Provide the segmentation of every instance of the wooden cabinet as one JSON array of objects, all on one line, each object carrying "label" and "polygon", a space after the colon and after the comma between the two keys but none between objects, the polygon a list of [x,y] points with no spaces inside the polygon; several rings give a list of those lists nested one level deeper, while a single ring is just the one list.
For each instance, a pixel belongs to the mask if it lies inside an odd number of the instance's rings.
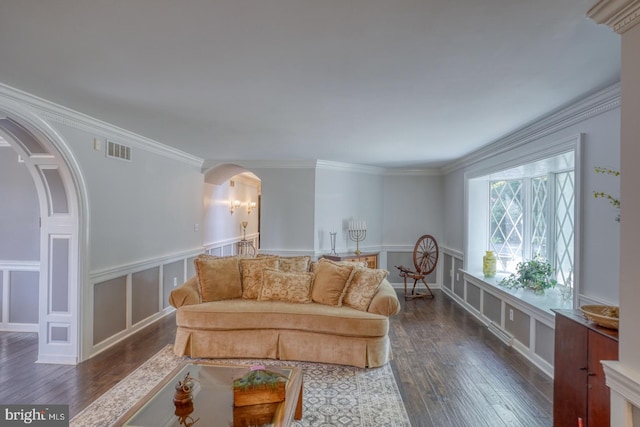
[{"label": "wooden cabinet", "polygon": [[374,269],[378,268],[378,253],[362,253],[358,254],[352,253],[350,254],[328,255],[323,255],[322,257],[330,260],[337,261],[366,261],[368,268],[372,268]]},{"label": "wooden cabinet", "polygon": [[[554,376],[554,402],[553,407],[554,427],[606,427],[610,425],[610,391],[606,385],[601,360],[618,360],[618,331],[600,327],[585,319],[579,310],[553,310],[556,314],[555,335]],[[582,418],[582,424],[578,423]]]}]

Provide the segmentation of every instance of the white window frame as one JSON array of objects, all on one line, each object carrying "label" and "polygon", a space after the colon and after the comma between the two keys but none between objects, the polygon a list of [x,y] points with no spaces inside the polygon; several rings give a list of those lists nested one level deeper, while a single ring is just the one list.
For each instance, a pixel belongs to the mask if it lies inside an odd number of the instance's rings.
[{"label": "white window frame", "polygon": [[539,161],[563,154],[572,153],[574,164],[574,222],[573,307],[577,306],[577,298],[579,294],[581,255],[580,235],[581,225],[580,212],[582,187],[581,183],[582,169],[582,148],[583,138],[582,133],[559,140],[539,140],[520,145],[509,150],[504,150],[494,156],[479,163],[467,169],[464,174],[465,192],[464,219],[465,226],[464,230],[465,252],[464,269],[472,274],[482,277],[482,258],[488,248],[488,238],[489,210],[478,208],[484,206],[488,206],[489,192],[489,186],[485,185],[491,175],[532,164]]}]

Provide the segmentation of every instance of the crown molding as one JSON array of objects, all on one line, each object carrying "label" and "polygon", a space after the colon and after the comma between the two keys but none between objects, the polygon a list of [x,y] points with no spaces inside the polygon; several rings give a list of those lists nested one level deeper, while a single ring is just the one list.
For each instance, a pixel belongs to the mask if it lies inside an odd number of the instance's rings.
[{"label": "crown molding", "polygon": [[557,132],[568,127],[606,112],[620,107],[620,83],[616,83],[606,88],[555,112],[549,114],[534,122],[483,147],[462,158],[447,165],[442,169],[445,174],[459,169],[468,167],[482,161],[495,157],[495,156]]},{"label": "crown molding", "polygon": [[377,175],[381,175],[385,172],[384,168],[377,167],[365,165],[338,162],[322,160],[316,160],[316,169],[339,171],[361,173]]},{"label": "crown molding", "polygon": [[239,166],[250,171],[253,169],[314,169],[316,166],[316,161],[308,160],[248,160],[233,159],[229,160],[209,160],[205,161],[206,170],[209,170],[215,167],[227,164],[231,164]]},{"label": "crown molding", "polygon": [[625,32],[640,22],[640,0],[600,0],[587,12],[587,16],[599,24],[604,24],[613,29],[616,33],[621,34]]},{"label": "crown molding", "polygon": [[140,135],[68,108],[4,84],[0,82],[0,105],[2,105],[3,98],[27,106],[45,120],[57,123],[80,130],[117,142],[125,142],[133,147],[150,152],[200,168],[205,160],[200,158]]},{"label": "crown molding", "polygon": [[412,169],[390,168],[385,169],[384,175],[387,176],[439,176],[444,175],[443,169],[438,168]]},{"label": "crown molding", "polygon": [[415,169],[387,168],[365,165],[322,160],[244,160],[234,159],[229,161],[215,160],[205,160],[203,167],[203,171],[207,171],[219,166],[227,164],[237,166],[247,170],[260,169],[309,169],[338,171],[389,176],[434,176],[443,175],[442,169],[437,168]]}]

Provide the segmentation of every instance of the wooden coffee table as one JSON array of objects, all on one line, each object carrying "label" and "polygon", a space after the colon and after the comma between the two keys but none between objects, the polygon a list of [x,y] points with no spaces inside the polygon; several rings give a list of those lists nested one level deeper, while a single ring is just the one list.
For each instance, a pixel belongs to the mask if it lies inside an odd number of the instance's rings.
[{"label": "wooden coffee table", "polygon": [[[228,365],[203,362],[191,362],[181,365],[169,374],[137,404],[121,417],[115,425],[133,427],[144,427],[199,426],[244,427],[252,424],[237,411],[234,418],[233,393],[233,380],[244,376],[251,367],[247,365]],[[244,409],[255,409],[254,413],[260,413],[263,418],[266,410],[273,426],[289,426],[294,419],[299,420],[302,416],[302,373],[300,368],[283,366],[265,366],[266,369],[283,374],[288,378],[285,389],[286,397],[283,402],[267,405],[256,405]],[[175,387],[188,374],[195,380],[192,395],[192,402],[174,403]]]}]

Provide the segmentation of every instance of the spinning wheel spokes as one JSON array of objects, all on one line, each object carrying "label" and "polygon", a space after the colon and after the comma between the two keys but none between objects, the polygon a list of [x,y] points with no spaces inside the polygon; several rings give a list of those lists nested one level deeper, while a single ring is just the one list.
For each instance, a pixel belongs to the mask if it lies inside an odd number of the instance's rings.
[{"label": "spinning wheel spokes", "polygon": [[439,253],[438,246],[435,239],[430,235],[422,235],[416,243],[413,254],[415,269],[420,273],[424,275],[428,275],[435,269]]}]

